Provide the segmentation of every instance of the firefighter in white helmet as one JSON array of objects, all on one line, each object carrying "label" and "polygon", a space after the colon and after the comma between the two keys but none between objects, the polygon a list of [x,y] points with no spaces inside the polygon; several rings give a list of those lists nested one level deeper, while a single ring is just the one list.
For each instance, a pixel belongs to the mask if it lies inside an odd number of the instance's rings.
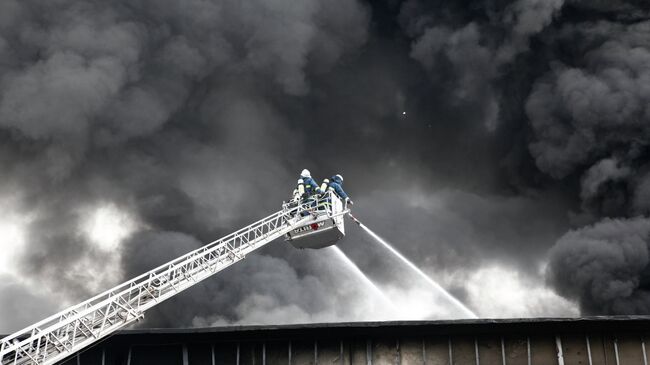
[{"label": "firefighter in white helmet", "polygon": [[312,177],[310,171],[306,169],[303,169],[298,180],[297,187],[297,191],[295,191],[294,200],[303,200],[307,199],[313,195],[321,193],[321,189]]}]

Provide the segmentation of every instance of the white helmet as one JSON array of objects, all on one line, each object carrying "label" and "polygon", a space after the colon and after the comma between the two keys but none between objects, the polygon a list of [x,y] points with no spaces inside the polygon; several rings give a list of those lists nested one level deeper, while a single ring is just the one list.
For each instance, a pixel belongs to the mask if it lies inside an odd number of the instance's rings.
[{"label": "white helmet", "polygon": [[307,169],[303,169],[300,176],[303,177],[311,177],[310,171]]},{"label": "white helmet", "polygon": [[343,178],[342,175],[338,174],[336,175],[335,176],[343,182]]}]

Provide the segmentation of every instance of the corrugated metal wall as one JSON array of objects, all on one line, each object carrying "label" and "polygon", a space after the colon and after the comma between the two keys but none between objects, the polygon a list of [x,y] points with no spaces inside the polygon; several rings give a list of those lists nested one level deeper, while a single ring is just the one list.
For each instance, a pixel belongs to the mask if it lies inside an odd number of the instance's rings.
[{"label": "corrugated metal wall", "polygon": [[650,321],[642,317],[602,319],[506,321],[485,321],[343,324],[304,326],[256,327],[183,330],[125,331],[66,361],[65,365],[247,365],[358,364],[497,365],[567,365],[571,364],[616,365],[649,365],[645,339],[650,339]]}]

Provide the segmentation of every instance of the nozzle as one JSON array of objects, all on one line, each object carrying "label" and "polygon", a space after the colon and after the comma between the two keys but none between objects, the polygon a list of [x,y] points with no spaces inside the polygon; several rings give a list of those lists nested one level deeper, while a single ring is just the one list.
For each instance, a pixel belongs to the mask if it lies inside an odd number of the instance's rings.
[{"label": "nozzle", "polygon": [[350,213],[348,213],[348,215],[354,222],[360,226],[361,226],[361,222],[357,219]]}]

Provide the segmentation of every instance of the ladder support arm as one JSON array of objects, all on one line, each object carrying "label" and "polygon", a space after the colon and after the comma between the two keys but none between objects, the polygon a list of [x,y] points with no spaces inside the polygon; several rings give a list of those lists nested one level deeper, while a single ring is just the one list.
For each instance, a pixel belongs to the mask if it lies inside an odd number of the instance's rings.
[{"label": "ladder support arm", "polygon": [[[122,328],[142,318],[145,311],[241,260],[248,254],[293,230],[296,223],[294,217],[299,217],[301,212],[313,209],[313,201],[291,207],[285,204],[281,210],[250,225],[184,255],[86,301],[65,310],[0,340],[0,365],[50,365],[62,360],[80,350]],[[335,198],[329,193],[319,198],[323,200]]]}]

